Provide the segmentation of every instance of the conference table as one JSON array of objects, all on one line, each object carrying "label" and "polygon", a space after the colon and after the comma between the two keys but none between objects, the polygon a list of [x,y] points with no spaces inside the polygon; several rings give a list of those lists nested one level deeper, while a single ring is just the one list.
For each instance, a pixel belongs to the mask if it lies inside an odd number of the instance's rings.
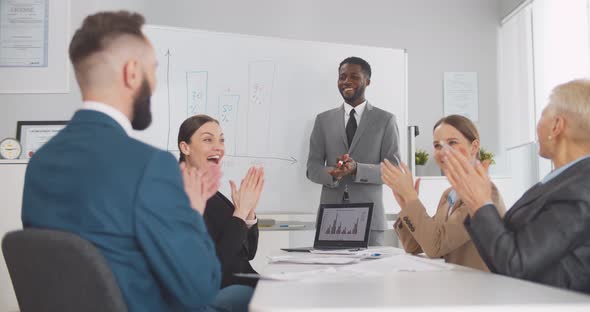
[{"label": "conference table", "polygon": [[[269,264],[259,272],[262,276],[287,280],[260,280],[249,307],[250,311],[258,312],[275,311],[381,311],[389,310],[404,311],[513,311],[590,311],[590,296],[579,292],[570,291],[464,267],[422,257],[405,254],[402,249],[390,247],[378,249],[381,255],[388,255],[378,259],[366,259],[352,265],[275,263]],[[277,252],[274,258],[287,254],[282,252]]]}]

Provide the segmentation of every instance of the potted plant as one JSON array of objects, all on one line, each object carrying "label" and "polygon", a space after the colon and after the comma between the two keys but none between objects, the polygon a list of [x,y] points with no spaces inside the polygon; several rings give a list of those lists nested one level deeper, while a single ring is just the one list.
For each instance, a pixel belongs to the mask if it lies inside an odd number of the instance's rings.
[{"label": "potted plant", "polygon": [[415,174],[417,176],[423,176],[425,173],[425,165],[427,162],[429,158],[429,154],[424,150],[419,148],[417,148],[415,154],[415,163],[416,167]]},{"label": "potted plant", "polygon": [[495,164],[494,157],[495,155],[491,152],[486,150],[485,148],[481,147],[479,151],[478,157],[481,162],[482,162],[485,160],[490,160],[490,165],[491,165]]}]

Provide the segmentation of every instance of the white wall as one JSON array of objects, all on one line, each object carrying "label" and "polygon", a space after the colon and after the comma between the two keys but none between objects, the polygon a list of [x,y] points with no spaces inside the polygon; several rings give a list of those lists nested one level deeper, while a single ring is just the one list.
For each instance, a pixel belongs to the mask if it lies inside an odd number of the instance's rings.
[{"label": "white wall", "polygon": [[[484,146],[494,152],[498,147],[496,125],[498,121],[497,100],[497,44],[496,35],[500,17],[500,2],[492,0],[368,0],[363,2],[347,0],[302,0],[298,1],[276,0],[253,0],[249,1],[223,0],[211,1],[199,0],[152,1],[146,0],[94,1],[81,1],[71,0],[72,14],[72,31],[77,28],[85,15],[98,10],[113,9],[126,9],[137,10],[145,15],[149,23],[248,34],[407,49],[409,54],[409,122],[420,126],[423,134],[417,138],[417,146],[432,152],[431,126],[442,116],[442,76],[444,71],[476,71],[479,75],[480,120],[477,124],[480,129]],[[16,120],[36,120],[69,119],[79,104],[79,94],[72,74],[72,93],[64,95],[0,95],[0,137],[15,136]],[[434,174],[438,172],[433,162],[429,162],[427,173]],[[336,90],[336,68],[339,60],[335,60],[334,83],[327,86]],[[313,99],[302,98],[302,105],[313,105]]]},{"label": "white wall", "polygon": [[499,13],[501,18],[505,17],[507,15],[518,6],[526,0],[499,0],[500,9]]}]

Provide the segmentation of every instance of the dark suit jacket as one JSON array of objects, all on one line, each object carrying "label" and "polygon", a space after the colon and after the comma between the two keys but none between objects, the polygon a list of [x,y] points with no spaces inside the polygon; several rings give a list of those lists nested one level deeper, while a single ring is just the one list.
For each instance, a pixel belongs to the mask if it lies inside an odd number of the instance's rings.
[{"label": "dark suit jacket", "polygon": [[507,213],[503,220],[492,205],[481,207],[473,217],[466,219],[465,226],[483,259],[492,272],[564,288],[590,293],[590,159],[585,159],[572,166],[545,184],[538,183],[525,193]]},{"label": "dark suit jacket", "polygon": [[130,311],[194,311],[212,302],[219,291],[221,272],[213,244],[201,215],[192,209],[184,189],[178,164],[173,155],[131,138],[125,132],[113,119],[103,113],[87,110],[79,110],[66,127],[35,154],[28,164],[25,180],[22,213],[23,227],[56,229],[74,233],[93,243],[104,255],[115,276]]},{"label": "dark suit jacket", "polygon": [[245,223],[242,219],[233,216],[235,208],[231,201],[226,198],[222,193],[218,192],[212,198],[208,200],[204,216],[209,232],[215,243],[218,257],[221,263],[223,275],[221,287],[237,284],[248,285],[254,287],[257,281],[253,279],[235,277],[233,273],[257,273],[248,262],[255,257],[257,249],[259,232],[257,224],[248,229]]}]

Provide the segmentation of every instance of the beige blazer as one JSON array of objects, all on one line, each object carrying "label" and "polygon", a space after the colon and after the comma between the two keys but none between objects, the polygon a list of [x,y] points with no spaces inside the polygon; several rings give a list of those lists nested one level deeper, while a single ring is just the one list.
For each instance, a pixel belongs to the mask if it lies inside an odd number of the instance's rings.
[{"label": "beige blazer", "polygon": [[[416,254],[423,252],[430,258],[444,258],[446,262],[466,266],[485,271],[489,271],[479,254],[464,226],[464,221],[468,214],[467,206],[462,200],[458,199],[453,206],[449,207],[447,196],[452,188],[448,188],[443,194],[434,217],[430,217],[422,203],[418,200],[408,203],[407,207],[401,211],[394,227],[406,252]],[[492,184],[492,199],[501,216],[505,214],[505,205],[496,187]]]}]

